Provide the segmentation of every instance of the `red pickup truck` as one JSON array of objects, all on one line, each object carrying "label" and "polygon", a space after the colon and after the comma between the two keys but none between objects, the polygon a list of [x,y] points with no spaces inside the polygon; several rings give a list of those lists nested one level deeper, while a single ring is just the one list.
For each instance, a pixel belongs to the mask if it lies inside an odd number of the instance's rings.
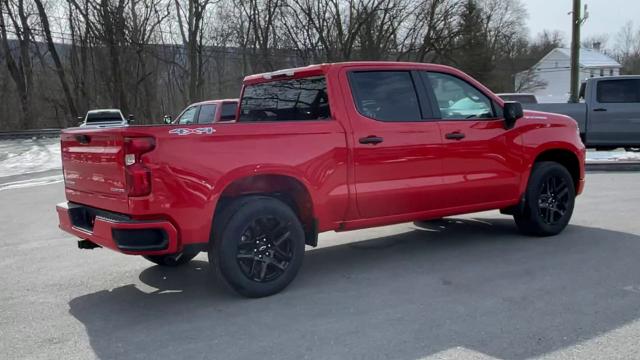
[{"label": "red pickup truck", "polygon": [[68,129],[62,133],[61,144],[67,202],[57,205],[60,228],[80,238],[80,248],[104,247],[127,254],[140,255],[160,265],[174,266],[186,263],[201,251],[207,251],[210,262],[228,285],[244,296],[257,297],[278,293],[293,280],[301,266],[306,245],[315,246],[320,232],[351,230],[495,209],[513,215],[521,232],[537,236],[555,235],[565,228],[572,214],[575,197],[583,190],[585,151],[574,120],[562,115],[522,110],[520,103],[505,102],[482,85],[456,69],[440,65],[391,62],[354,62],[316,65],[245,77],[236,121],[232,123],[123,127],[98,129]]}]

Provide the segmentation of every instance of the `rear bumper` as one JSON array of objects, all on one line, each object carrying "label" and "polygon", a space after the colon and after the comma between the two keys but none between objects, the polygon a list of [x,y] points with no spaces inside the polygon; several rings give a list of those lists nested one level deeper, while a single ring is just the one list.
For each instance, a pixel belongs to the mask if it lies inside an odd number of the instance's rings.
[{"label": "rear bumper", "polygon": [[64,201],[56,206],[59,219],[59,228],[82,239],[88,240],[101,246],[118,252],[135,255],[157,255],[173,253],[180,251],[178,240],[178,231],[172,223],[166,220],[134,220],[125,215],[105,211],[82,205]]}]

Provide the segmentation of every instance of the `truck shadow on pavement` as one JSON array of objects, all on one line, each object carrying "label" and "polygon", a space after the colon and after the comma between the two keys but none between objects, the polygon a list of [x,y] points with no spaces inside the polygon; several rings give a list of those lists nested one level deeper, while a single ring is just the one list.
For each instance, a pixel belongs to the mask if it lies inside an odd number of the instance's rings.
[{"label": "truck shadow on pavement", "polygon": [[99,358],[191,358],[221,359],[272,358],[285,359],[318,358],[326,359],[367,358],[417,359],[458,347],[501,359],[523,359],[563,349],[622,326],[640,317],[640,235],[572,225],[561,235],[551,238],[531,238],[518,235],[512,221],[504,219],[453,220],[408,227],[406,233],[358,242],[307,251],[304,265],[297,279],[283,293],[264,299],[243,299],[229,292],[212,278],[208,263],[197,260],[182,268],[166,269],[155,266],[147,268],[138,276],[141,282],[78,297],[70,301],[70,313],[85,326],[92,347]]}]

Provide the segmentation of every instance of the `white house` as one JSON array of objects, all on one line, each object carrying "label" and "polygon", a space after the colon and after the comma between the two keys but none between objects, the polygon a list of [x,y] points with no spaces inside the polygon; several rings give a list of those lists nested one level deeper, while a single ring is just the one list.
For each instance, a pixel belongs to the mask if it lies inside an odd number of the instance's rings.
[{"label": "white house", "polygon": [[[531,68],[515,75],[515,86],[517,91],[531,93],[535,94],[539,102],[565,102],[569,100],[570,84],[571,52],[569,48],[556,48],[550,52]],[[596,50],[581,48],[579,57],[580,73],[579,77],[582,81],[591,77],[608,76],[620,75],[621,64],[610,57]]]}]

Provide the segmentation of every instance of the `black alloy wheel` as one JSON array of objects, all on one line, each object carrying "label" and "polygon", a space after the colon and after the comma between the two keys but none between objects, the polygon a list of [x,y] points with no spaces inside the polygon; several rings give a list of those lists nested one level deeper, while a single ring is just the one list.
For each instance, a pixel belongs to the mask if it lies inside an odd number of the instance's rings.
[{"label": "black alloy wheel", "polygon": [[548,176],[542,184],[539,197],[538,198],[538,213],[544,223],[550,225],[554,225],[561,221],[568,210],[570,201],[569,196],[569,185],[564,177],[558,176]]},{"label": "black alloy wheel", "polygon": [[240,268],[246,277],[251,280],[257,282],[266,282],[271,281],[279,277],[285,272],[293,257],[293,246],[291,236],[290,223],[283,222],[283,220],[270,216],[256,218],[246,229],[238,242],[236,259]]},{"label": "black alloy wheel", "polygon": [[574,180],[567,168],[556,162],[545,161],[534,163],[525,192],[523,208],[513,214],[514,219],[520,231],[528,235],[543,236],[549,236],[558,234],[568,225],[573,212],[575,201],[575,189]]},{"label": "black alloy wheel", "polygon": [[210,262],[223,282],[240,294],[247,297],[262,297],[275,294],[287,287],[295,277],[302,265],[305,251],[305,232],[299,218],[292,208],[282,201],[273,197],[258,195],[240,197],[231,203],[214,219],[214,230],[208,253]]}]

